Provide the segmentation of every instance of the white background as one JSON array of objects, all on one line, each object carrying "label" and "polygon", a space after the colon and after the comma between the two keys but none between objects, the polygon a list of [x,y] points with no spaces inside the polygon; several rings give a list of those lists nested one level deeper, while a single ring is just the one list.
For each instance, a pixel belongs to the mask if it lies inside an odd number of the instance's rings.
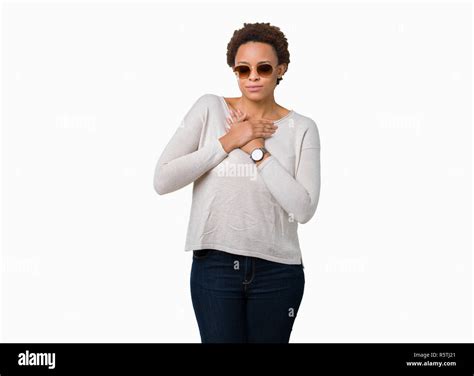
[{"label": "white background", "polygon": [[291,342],[470,342],[472,338],[472,155],[472,11],[470,3],[302,3],[168,4],[150,3],[7,3],[2,6],[2,217],[1,341],[11,342],[200,342],[188,285],[192,254],[183,252],[193,185],[160,197],[153,189],[153,172],[159,156],[191,104],[204,92],[236,97],[241,94],[226,60],[226,47],[234,31],[247,22],[269,22],[280,27],[288,38],[291,58],[288,71],[275,93],[277,102],[317,121],[321,139],[322,186],[319,206],[312,220],[298,229],[305,263],[306,285],[303,301],[292,334]]}]

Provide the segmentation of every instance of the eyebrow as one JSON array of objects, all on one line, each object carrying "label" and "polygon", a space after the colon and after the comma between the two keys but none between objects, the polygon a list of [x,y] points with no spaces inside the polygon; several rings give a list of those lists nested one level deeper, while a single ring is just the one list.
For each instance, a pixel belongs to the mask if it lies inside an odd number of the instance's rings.
[{"label": "eyebrow", "polygon": [[[239,61],[241,62],[237,62],[237,64],[246,64],[251,65],[250,63],[243,61]],[[267,60],[268,61],[261,61],[256,64],[267,63],[271,63],[271,62]]]}]

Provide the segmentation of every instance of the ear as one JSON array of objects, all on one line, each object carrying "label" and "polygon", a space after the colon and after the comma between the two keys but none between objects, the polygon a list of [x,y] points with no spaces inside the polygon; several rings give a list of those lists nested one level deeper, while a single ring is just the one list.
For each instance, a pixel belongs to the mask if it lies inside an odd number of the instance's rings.
[{"label": "ear", "polygon": [[286,71],[288,67],[289,66],[286,63],[278,65],[277,72],[278,72],[278,76],[283,76],[283,75]]}]

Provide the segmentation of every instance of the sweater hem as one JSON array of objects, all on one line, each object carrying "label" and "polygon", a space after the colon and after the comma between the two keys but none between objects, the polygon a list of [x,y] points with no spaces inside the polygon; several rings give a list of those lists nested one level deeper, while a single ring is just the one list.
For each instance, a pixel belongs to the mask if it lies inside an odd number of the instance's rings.
[{"label": "sweater hem", "polygon": [[186,245],[185,252],[194,250],[203,249],[217,249],[225,252],[242,256],[247,256],[260,258],[269,261],[286,264],[293,265],[298,265],[302,264],[302,258],[303,257],[299,256],[299,260],[281,258],[258,252],[238,249],[220,244],[212,243],[200,243],[202,244],[190,245]]}]

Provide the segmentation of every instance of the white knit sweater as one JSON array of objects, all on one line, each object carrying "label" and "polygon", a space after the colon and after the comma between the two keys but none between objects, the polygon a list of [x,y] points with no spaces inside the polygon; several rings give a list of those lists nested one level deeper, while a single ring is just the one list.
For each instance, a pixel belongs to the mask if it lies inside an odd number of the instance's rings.
[{"label": "white knit sweater", "polygon": [[312,218],[318,205],[320,190],[320,141],[318,128],[313,120],[292,110],[284,117],[276,121],[278,128],[272,136],[265,139],[265,146],[272,155],[256,166],[247,153],[238,148],[226,153],[218,139],[226,133],[226,118],[229,109],[223,97],[212,94],[203,94],[190,108],[162,153],[156,166],[154,177],[154,188],[160,195],[172,192],[194,182],[191,212],[184,251],[203,249],[216,249],[239,255],[258,257],[266,260],[288,264],[301,264],[302,260],[297,231],[298,223],[306,223]]}]

